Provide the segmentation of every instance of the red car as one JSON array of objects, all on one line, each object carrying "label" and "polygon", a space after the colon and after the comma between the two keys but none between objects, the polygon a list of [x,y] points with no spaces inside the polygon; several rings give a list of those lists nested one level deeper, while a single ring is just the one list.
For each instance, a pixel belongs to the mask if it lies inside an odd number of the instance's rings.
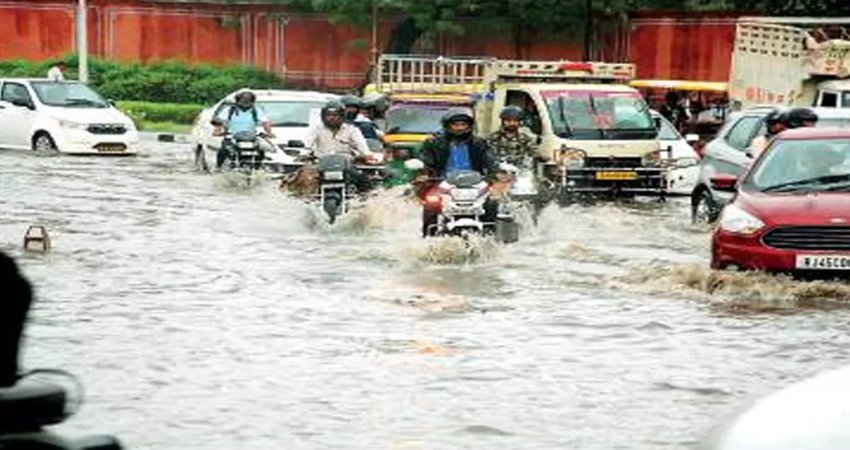
[{"label": "red car", "polygon": [[712,187],[721,191],[736,191],[732,201],[724,208],[713,236],[711,267],[717,269],[759,270],[808,275],[850,277],[850,130],[803,128],[781,133],[739,181],[732,175],[718,174],[711,178]]}]

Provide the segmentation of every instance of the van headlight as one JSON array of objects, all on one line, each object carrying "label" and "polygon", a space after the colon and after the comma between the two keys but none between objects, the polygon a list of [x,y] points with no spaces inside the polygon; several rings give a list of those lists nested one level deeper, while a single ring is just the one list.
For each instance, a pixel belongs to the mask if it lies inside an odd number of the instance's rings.
[{"label": "van headlight", "polygon": [[642,156],[641,160],[642,166],[647,167],[658,167],[662,165],[661,150],[654,150],[647,153]]},{"label": "van headlight", "polygon": [[744,235],[751,235],[765,228],[765,223],[753,215],[745,211],[739,207],[732,204],[725,207],[720,217],[719,225],[722,230],[732,233]]},{"label": "van headlight", "polygon": [[561,149],[555,151],[554,160],[560,165],[564,166],[569,169],[580,169],[584,167],[587,154],[585,151],[577,148],[562,147]]}]

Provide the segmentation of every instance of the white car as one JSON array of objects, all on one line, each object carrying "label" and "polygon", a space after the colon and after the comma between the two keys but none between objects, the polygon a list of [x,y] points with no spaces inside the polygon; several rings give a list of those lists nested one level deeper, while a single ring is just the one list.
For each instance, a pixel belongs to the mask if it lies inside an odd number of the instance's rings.
[{"label": "white car", "polygon": [[68,154],[132,155],[137,153],[139,137],[137,129],[130,118],[116,108],[86,84],[74,81],[53,81],[45,79],[0,79],[0,147],[12,149],[29,149],[41,151],[55,151]]},{"label": "white car", "polygon": [[652,116],[661,120],[661,126],[658,137],[662,148],[662,157],[669,160],[668,164],[670,168],[667,174],[667,193],[673,195],[690,195],[696,185],[699,173],[699,163],[700,157],[690,144],[699,140],[699,135],[690,135],[683,137],[668,120],[655,111],[651,111]]},{"label": "white car", "polygon": [[[275,152],[265,155],[267,165],[291,164],[300,153],[311,127],[319,123],[321,109],[328,101],[338,99],[338,95],[312,91],[266,90],[251,90],[257,97],[256,104],[269,118],[272,123],[272,130],[275,136],[271,141],[275,146]],[[227,109],[234,105],[236,94],[242,90],[230,94],[212,107],[204,109],[196,118],[192,133],[191,140],[195,154],[195,161],[198,168],[206,170],[213,166],[216,160],[216,154],[221,145],[222,137],[213,135],[214,127],[211,123],[212,119],[226,114]]]}]

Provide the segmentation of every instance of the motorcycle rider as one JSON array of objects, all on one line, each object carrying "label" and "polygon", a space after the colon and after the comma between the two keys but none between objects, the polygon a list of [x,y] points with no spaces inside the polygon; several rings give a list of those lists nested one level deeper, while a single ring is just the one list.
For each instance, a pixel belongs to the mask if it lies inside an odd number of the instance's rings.
[{"label": "motorcycle rider", "polygon": [[345,108],[345,121],[352,124],[359,128],[365,139],[370,140],[383,141],[383,134],[376,124],[363,113],[365,106],[363,101],[359,97],[352,95],[345,95],[340,99]]},{"label": "motorcycle rider", "polygon": [[[312,130],[305,143],[307,148],[311,149],[314,155],[318,158],[334,154],[342,154],[365,158],[368,162],[381,163],[383,154],[371,152],[362,133],[357,126],[344,120],[346,109],[340,101],[330,101],[324,105],[321,111],[321,124]],[[371,187],[371,183],[363,173],[353,168],[346,173],[361,192],[368,191]]]},{"label": "motorcycle rider", "polygon": [[815,127],[818,121],[818,117],[816,113],[809,108],[803,107],[797,107],[799,108],[794,108],[786,112],[783,116],[783,120],[784,124],[787,129],[792,129],[804,127]]},{"label": "motorcycle rider", "polygon": [[504,107],[500,114],[501,124],[501,128],[490,136],[488,140],[498,159],[516,166],[523,165],[528,159],[536,157],[536,148],[537,136],[520,129],[523,113],[522,109],[516,106],[511,105]]},{"label": "motorcycle rider", "polygon": [[5,295],[4,300],[0,305],[0,388],[13,386],[18,379],[19,374],[18,367],[18,354],[25,321],[32,302],[32,287],[19,271],[17,265],[13,259],[0,252],[0,282],[4,288]]},{"label": "motorcycle rider", "polygon": [[[476,171],[492,180],[498,170],[497,162],[487,141],[473,136],[474,119],[470,113],[463,109],[457,108],[452,108],[444,116],[442,120],[443,131],[423,142],[420,152],[424,168],[434,178],[442,179],[454,172],[468,170]],[[439,212],[424,207],[422,229],[423,237],[433,234],[432,227],[438,220]],[[495,201],[489,200],[485,205],[484,222],[492,223],[496,220],[498,205]],[[420,198],[424,196],[432,186],[425,185],[419,192]]]},{"label": "motorcycle rider", "polygon": [[769,113],[765,118],[766,130],[764,135],[754,138],[749,147],[748,152],[753,159],[757,158],[767,147],[772,138],[783,131],[787,128],[783,117],[785,112],[784,108],[776,108]]},{"label": "motorcycle rider", "polygon": [[[266,139],[274,137],[271,122],[261,109],[256,107],[256,97],[254,93],[248,90],[243,90],[235,96],[235,105],[222,110],[221,115],[214,120],[215,128],[214,135],[218,136],[224,134],[225,130],[232,134],[243,132],[255,131],[260,125],[263,129],[266,137],[258,136],[257,141],[261,161],[263,160],[266,152],[274,151],[274,145]],[[219,170],[228,157],[228,150],[223,144],[217,154],[216,166]]]}]

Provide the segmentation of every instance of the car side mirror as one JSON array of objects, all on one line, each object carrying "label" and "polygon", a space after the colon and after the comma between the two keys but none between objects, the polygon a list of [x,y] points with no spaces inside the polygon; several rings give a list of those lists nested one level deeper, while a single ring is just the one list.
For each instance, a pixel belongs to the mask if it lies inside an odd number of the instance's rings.
[{"label": "car side mirror", "polygon": [[699,135],[691,133],[692,134],[688,134],[684,137],[687,143],[692,144],[699,141],[700,139]]},{"label": "car side mirror", "polygon": [[738,179],[735,175],[727,174],[718,174],[710,177],[710,182],[713,189],[722,192],[736,192]]},{"label": "car side mirror", "polygon": [[35,110],[35,107],[31,100],[16,99],[11,102],[14,106],[15,106],[27,108],[31,110]]},{"label": "car side mirror", "polygon": [[656,130],[661,130],[662,126],[662,119],[659,117],[655,117],[653,118]]},{"label": "car side mirror", "polygon": [[306,147],[304,142],[299,140],[291,140],[286,143],[287,148],[288,147],[293,148],[304,148]]},{"label": "car side mirror", "polygon": [[115,101],[112,99],[108,99],[106,100],[107,104],[108,104],[113,107],[117,107]]}]

